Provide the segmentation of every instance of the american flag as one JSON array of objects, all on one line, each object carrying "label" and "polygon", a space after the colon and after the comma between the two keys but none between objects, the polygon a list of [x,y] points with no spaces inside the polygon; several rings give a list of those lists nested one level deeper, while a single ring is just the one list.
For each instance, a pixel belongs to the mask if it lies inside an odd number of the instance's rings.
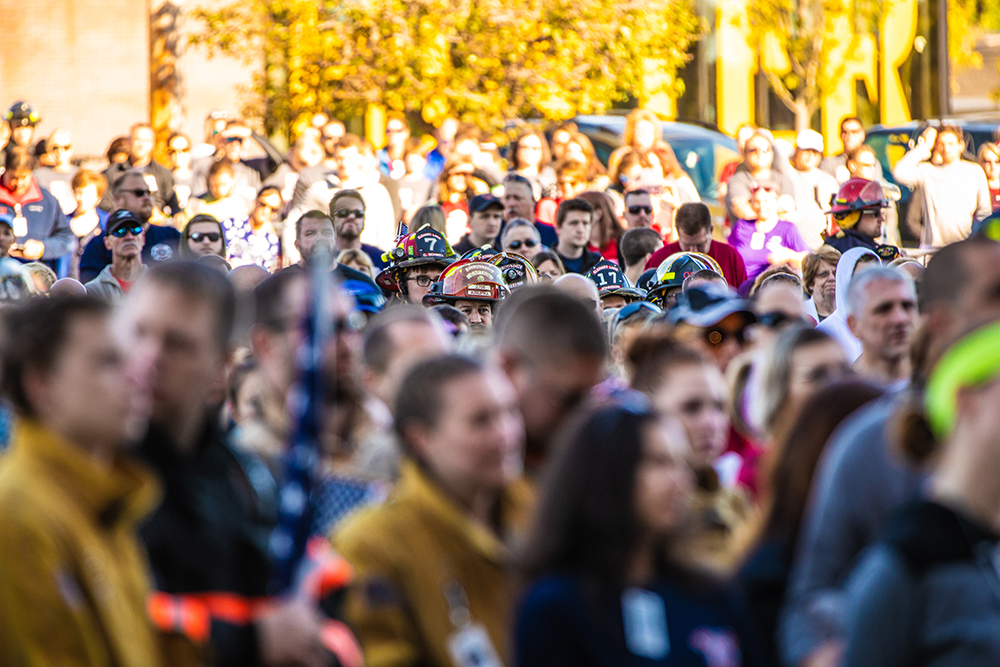
[{"label": "american flag", "polygon": [[332,333],[332,282],[327,263],[320,260],[313,263],[309,284],[309,297],[303,324],[303,338],[297,353],[297,380],[290,393],[287,406],[292,422],[291,440],[283,458],[283,477],[279,495],[279,510],[278,523],[271,536],[270,547],[273,564],[273,573],[270,594],[283,594],[297,584],[298,571],[305,555],[315,511],[311,498],[317,483],[325,387],[324,350]]}]

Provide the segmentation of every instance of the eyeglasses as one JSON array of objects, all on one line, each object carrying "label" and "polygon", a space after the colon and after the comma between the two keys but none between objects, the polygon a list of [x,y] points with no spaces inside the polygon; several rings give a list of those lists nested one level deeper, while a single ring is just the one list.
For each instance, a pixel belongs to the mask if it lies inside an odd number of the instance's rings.
[{"label": "eyeglasses", "polygon": [[526,240],[515,240],[508,243],[507,247],[512,250],[518,250],[522,248],[522,246],[528,248],[533,248],[539,245],[539,242],[533,239],[528,239]]},{"label": "eyeglasses", "polygon": [[272,211],[277,211],[280,207],[280,205],[272,205],[266,202],[262,201],[257,201],[256,204],[257,208],[265,209]]},{"label": "eyeglasses", "polygon": [[761,191],[769,193],[773,193],[776,191],[774,187],[770,185],[759,185],[751,188],[751,192],[754,193]]},{"label": "eyeglasses", "polygon": [[637,215],[641,213],[647,214],[651,214],[654,209],[650,206],[628,206],[628,212],[633,215]]},{"label": "eyeglasses", "polygon": [[138,198],[142,198],[144,197],[151,196],[151,191],[148,189],[129,189],[121,191],[124,193],[128,193]]},{"label": "eyeglasses", "polygon": [[221,234],[218,232],[194,232],[189,235],[190,240],[196,243],[202,242],[203,240],[207,240],[212,243],[218,242],[221,238]]},{"label": "eyeglasses", "polygon": [[419,276],[407,277],[406,280],[407,282],[414,281],[420,287],[424,288],[428,287],[436,281],[429,276],[425,275],[417,275]]},{"label": "eyeglasses", "polygon": [[131,226],[123,226],[113,230],[110,234],[117,238],[122,238],[128,233],[134,236],[142,235],[143,229],[141,225],[133,225]]},{"label": "eyeglasses", "polygon": [[234,136],[230,136],[232,137],[226,137],[225,140],[226,143],[243,143],[243,139],[240,137]]},{"label": "eyeglasses", "polygon": [[733,338],[742,348],[746,343],[746,327],[742,327],[732,331],[722,328],[717,328],[707,329],[704,333],[704,338],[707,343],[712,346],[720,346],[728,339]]},{"label": "eyeglasses", "polygon": [[334,217],[341,219],[346,219],[352,217],[360,219],[364,219],[365,215],[365,210],[360,210],[340,209],[334,212]]}]

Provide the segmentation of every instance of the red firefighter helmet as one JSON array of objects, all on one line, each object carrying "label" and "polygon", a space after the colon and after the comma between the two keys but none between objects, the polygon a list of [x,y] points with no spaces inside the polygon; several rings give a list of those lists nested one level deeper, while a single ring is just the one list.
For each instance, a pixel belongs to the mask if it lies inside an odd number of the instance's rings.
[{"label": "red firefighter helmet", "polygon": [[432,285],[431,292],[424,296],[423,303],[426,307],[442,304],[452,304],[460,300],[495,302],[502,300],[510,294],[510,290],[507,286],[501,269],[487,261],[475,260],[459,260],[445,269],[437,282]]},{"label": "red firefighter helmet", "polygon": [[856,211],[869,210],[879,210],[888,206],[889,200],[881,185],[878,181],[871,181],[860,178],[851,178],[844,183],[831,201],[831,212],[837,220],[843,218]]}]

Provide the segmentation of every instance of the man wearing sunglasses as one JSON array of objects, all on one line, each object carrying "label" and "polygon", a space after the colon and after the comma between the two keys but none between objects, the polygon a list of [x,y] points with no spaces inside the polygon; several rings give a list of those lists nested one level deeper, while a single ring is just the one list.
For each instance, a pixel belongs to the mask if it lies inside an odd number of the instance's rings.
[{"label": "man wearing sunglasses", "polygon": [[504,222],[503,212],[504,206],[501,200],[489,193],[475,196],[469,204],[469,219],[468,223],[469,231],[454,246],[455,252],[460,255],[485,245],[494,246],[499,235]]},{"label": "man wearing sunglasses", "polygon": [[[108,183],[112,185],[126,173],[133,170],[142,174],[145,186],[151,193],[154,210],[150,215],[157,219],[177,214],[180,209],[174,189],[174,180],[171,170],[153,159],[156,143],[155,132],[148,123],[137,123],[130,129],[129,158],[125,163],[110,165],[103,173]],[[122,207],[114,200],[110,190],[105,193],[100,206],[109,211]]]},{"label": "man wearing sunglasses", "polygon": [[669,312],[669,320],[674,325],[677,339],[713,359],[720,370],[725,373],[730,362],[748,347],[748,328],[757,321],[750,303],[741,299],[729,288],[709,283],[693,287],[679,295],[676,306]]},{"label": "man wearing sunglasses", "polygon": [[[112,200],[116,210],[124,209],[134,214],[141,222],[144,228],[144,237],[145,243],[142,249],[142,260],[144,264],[162,262],[175,258],[181,237],[180,231],[172,227],[149,223],[154,207],[153,199],[144,175],[140,170],[127,171],[112,186]],[[112,263],[112,253],[105,245],[103,236],[97,236],[88,243],[80,259],[80,281],[85,283],[95,279],[102,270]]]},{"label": "man wearing sunglasses", "polygon": [[624,197],[624,218],[627,223],[628,229],[643,228],[651,228],[653,211],[652,199],[650,193],[643,189],[628,191]]},{"label": "man wearing sunglasses", "polygon": [[388,264],[382,259],[383,251],[375,246],[361,241],[361,236],[365,228],[366,208],[365,202],[360,192],[352,189],[345,189],[337,192],[331,201],[329,207],[330,215],[333,221],[335,236],[335,246],[338,253],[351,249],[363,251],[371,260],[376,269],[382,270]]},{"label": "man wearing sunglasses", "polygon": [[512,252],[530,260],[544,250],[538,230],[529,220],[522,218],[516,218],[507,222],[501,235],[500,244],[504,252]]},{"label": "man wearing sunglasses", "polygon": [[114,303],[118,301],[127,293],[142,274],[145,268],[142,263],[141,254],[145,239],[143,225],[139,218],[128,210],[122,209],[113,213],[108,220],[103,238],[104,243],[112,256],[112,262],[100,272],[96,278],[86,283],[85,287],[88,293]]}]

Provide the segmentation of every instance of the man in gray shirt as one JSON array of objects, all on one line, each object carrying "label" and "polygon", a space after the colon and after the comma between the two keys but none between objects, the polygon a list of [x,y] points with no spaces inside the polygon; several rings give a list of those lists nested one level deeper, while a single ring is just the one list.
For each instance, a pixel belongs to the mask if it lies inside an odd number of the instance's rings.
[{"label": "man in gray shirt", "polygon": [[844,605],[843,586],[861,551],[873,541],[887,516],[920,494],[922,475],[904,465],[895,452],[891,431],[892,417],[902,401],[911,400],[910,392],[920,391],[929,370],[951,342],[969,330],[1000,318],[1000,243],[978,237],[942,248],[928,264],[921,289],[924,300],[923,325],[927,336],[924,357],[915,366],[912,388],[886,396],[860,410],[843,424],[831,440],[815,476],[810,503],[804,516],[779,629],[778,643],[783,664],[788,666],[831,667],[839,662]]}]

